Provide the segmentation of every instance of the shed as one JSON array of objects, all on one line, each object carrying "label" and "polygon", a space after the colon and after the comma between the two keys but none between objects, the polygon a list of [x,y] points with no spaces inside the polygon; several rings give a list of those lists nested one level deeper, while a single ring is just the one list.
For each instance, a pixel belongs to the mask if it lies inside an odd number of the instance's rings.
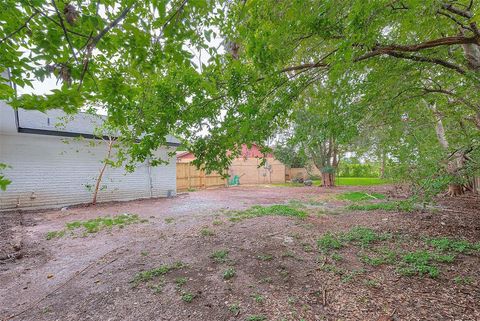
[{"label": "shed", "polygon": [[[16,111],[4,102],[0,100],[0,162],[9,166],[3,174],[12,181],[5,191],[0,191],[0,210],[51,208],[91,202],[93,185],[106,155],[106,148],[100,144],[88,144],[88,140],[95,140],[94,129],[103,122],[103,117],[84,113],[73,116],[67,115],[62,110],[51,110],[45,113],[20,109]],[[172,196],[176,194],[176,163],[175,156],[168,156],[180,144],[175,138],[168,136],[167,145],[155,151],[155,155],[170,162],[166,165],[152,167],[148,161],[138,164],[134,172],[128,172],[122,167],[115,168],[107,167],[98,196],[98,202],[133,200],[135,199]],[[79,136],[86,138],[81,140],[74,138]],[[64,125],[59,127],[59,123]]]}]

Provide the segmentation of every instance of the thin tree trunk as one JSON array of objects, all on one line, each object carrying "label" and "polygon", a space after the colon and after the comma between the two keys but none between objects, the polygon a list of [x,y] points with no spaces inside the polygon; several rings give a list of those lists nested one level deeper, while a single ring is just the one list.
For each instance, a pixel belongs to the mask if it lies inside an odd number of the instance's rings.
[{"label": "thin tree trunk", "polygon": [[104,163],[101,169],[97,178],[94,192],[92,201],[91,205],[95,205],[97,201],[97,197],[101,182],[105,171],[108,164],[108,162],[107,162],[110,158],[113,145],[113,141],[110,137],[108,144],[108,149],[107,156],[104,161]]},{"label": "thin tree trunk", "polygon": [[384,151],[383,150],[381,156],[380,173],[380,178],[383,179],[385,178],[385,167],[386,159],[386,155]]}]

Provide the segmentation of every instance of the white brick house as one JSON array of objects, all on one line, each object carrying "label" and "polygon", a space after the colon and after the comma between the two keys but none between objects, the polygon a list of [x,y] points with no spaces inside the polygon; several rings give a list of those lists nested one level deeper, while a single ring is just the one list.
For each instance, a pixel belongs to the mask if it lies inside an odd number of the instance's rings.
[{"label": "white brick house", "polygon": [[[38,111],[14,110],[4,102],[0,100],[0,163],[8,164],[11,168],[4,170],[4,175],[12,181],[5,192],[0,190],[0,210],[50,208],[90,202],[92,197],[91,189],[100,170],[106,154],[106,147],[102,144],[93,147],[88,144],[88,138],[80,140],[72,138],[80,134],[84,137],[91,137],[101,118],[81,113],[77,115],[60,130],[56,125],[65,114],[59,110],[53,110],[43,113]],[[107,167],[102,182],[102,188],[98,196],[98,202],[119,201],[155,197],[164,197],[176,194],[176,165],[175,156],[170,159],[168,155],[179,143],[174,137],[167,137],[168,145],[156,151],[156,155],[169,160],[169,164],[153,167],[148,162],[138,165],[133,173],[127,173],[123,167],[115,168]]]}]

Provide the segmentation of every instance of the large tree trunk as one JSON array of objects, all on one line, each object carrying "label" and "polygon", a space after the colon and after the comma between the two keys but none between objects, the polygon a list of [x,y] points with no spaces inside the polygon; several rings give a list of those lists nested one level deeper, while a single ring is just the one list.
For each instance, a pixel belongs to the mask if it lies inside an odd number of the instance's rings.
[{"label": "large tree trunk", "polygon": [[[460,181],[459,170],[463,167],[463,163],[464,155],[460,152],[455,152],[447,161],[447,172],[455,178],[453,183],[449,184],[448,189],[448,195],[452,196],[456,196],[460,195],[464,193],[464,189],[463,185],[455,182]],[[436,109],[436,105],[434,104],[429,106],[432,111],[436,122],[435,127],[435,131],[439,142],[446,153],[449,147],[449,144],[446,136],[441,113]]]},{"label": "large tree trunk", "polygon": [[335,185],[335,175],[334,173],[326,172],[322,172],[322,186],[327,187],[334,187]]}]

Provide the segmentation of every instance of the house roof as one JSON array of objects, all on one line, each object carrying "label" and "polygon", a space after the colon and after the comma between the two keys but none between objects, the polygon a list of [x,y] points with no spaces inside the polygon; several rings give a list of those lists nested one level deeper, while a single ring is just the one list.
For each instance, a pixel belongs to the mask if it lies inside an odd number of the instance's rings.
[{"label": "house roof", "polygon": [[[50,135],[57,136],[66,136],[68,137],[83,136],[87,138],[94,138],[96,128],[102,125],[105,119],[105,116],[81,112],[77,114],[73,115],[66,114],[63,110],[55,109],[49,110],[44,113],[36,110],[30,110],[18,109],[17,125],[19,132]],[[179,140],[168,134],[166,138],[169,145],[179,145]]]}]

